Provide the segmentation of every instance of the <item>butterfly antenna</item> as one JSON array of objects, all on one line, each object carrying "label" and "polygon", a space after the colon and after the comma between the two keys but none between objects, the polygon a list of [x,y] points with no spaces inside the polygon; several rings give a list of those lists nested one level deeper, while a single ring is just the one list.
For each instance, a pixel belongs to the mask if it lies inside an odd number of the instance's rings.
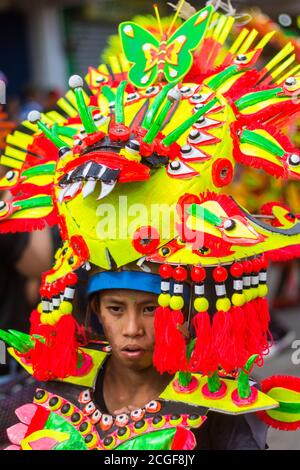
[{"label": "butterfly antenna", "polygon": [[185,2],[185,0],[181,0],[178,5],[177,8],[177,9],[172,20],[167,32],[167,37],[169,36],[170,32],[171,32],[174,25],[183,6]]},{"label": "butterfly antenna", "polygon": [[159,5],[155,4],[153,6],[155,13],[158,25],[159,30],[161,35],[161,37],[163,37],[163,33],[164,34],[162,25],[160,16],[158,6]]}]

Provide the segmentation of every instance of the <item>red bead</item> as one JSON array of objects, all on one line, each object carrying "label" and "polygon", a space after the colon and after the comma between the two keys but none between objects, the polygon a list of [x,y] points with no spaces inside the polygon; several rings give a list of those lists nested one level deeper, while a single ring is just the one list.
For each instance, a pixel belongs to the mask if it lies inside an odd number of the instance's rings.
[{"label": "red bead", "polygon": [[77,283],[77,275],[75,273],[71,272],[69,273],[65,276],[66,282],[67,280],[67,285],[71,286]]},{"label": "red bead", "polygon": [[179,266],[175,268],[173,272],[173,279],[177,281],[182,282],[186,280],[187,278],[187,270],[183,267]]},{"label": "red bead", "polygon": [[204,268],[199,266],[193,266],[191,270],[191,279],[195,282],[202,282],[205,280],[206,276],[206,272]]},{"label": "red bead", "polygon": [[252,270],[252,262],[248,260],[247,260],[243,262],[244,273],[247,274],[251,274]]},{"label": "red bead", "polygon": [[154,143],[150,144],[149,144],[145,142],[141,141],[140,146],[140,155],[144,157],[148,157],[152,155],[154,152]]},{"label": "red bead", "polygon": [[172,265],[164,264],[159,267],[159,272],[160,276],[164,279],[168,279],[172,277],[173,269]]},{"label": "red bead", "polygon": [[230,272],[232,276],[238,278],[242,276],[244,271],[242,263],[236,262],[232,264],[230,268]]},{"label": "red bead", "polygon": [[130,131],[129,127],[121,123],[117,123],[109,129],[109,137],[111,141],[125,141],[129,140],[130,136]]},{"label": "red bead", "polygon": [[257,258],[256,258],[252,260],[252,271],[256,273],[258,273],[261,269],[261,263],[259,259]]},{"label": "red bead", "polygon": [[225,282],[228,276],[228,274],[226,268],[222,266],[217,266],[213,271],[213,277],[216,283],[217,282]]},{"label": "red bead", "polygon": [[265,271],[268,267],[268,260],[266,255],[264,254],[263,254],[260,259],[261,265],[261,269],[265,269]]}]

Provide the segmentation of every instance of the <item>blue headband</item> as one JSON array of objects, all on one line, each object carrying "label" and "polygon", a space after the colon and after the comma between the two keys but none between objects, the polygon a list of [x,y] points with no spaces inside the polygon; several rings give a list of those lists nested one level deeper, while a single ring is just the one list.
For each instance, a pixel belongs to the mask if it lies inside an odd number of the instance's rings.
[{"label": "blue headband", "polygon": [[134,271],[126,271],[116,272],[111,271],[107,272],[100,272],[95,274],[90,277],[88,285],[88,294],[89,294],[108,289],[125,289],[134,290],[153,293],[158,295],[161,291],[161,277],[157,274]]}]

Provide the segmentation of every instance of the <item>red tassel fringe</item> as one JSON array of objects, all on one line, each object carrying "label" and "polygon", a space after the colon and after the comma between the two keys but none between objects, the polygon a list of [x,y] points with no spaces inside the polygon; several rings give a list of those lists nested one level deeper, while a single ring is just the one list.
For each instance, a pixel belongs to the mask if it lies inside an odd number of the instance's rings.
[{"label": "red tassel fringe", "polygon": [[193,319],[193,325],[195,329],[196,335],[196,342],[195,346],[189,365],[189,370],[192,372],[200,372],[203,374],[207,375],[217,369],[218,364],[217,363],[213,353],[214,349],[212,339],[212,329],[210,319],[208,312],[198,312]]},{"label": "red tassel fringe", "polygon": [[31,316],[31,335],[35,334],[43,336],[45,342],[37,340],[34,348],[31,352],[31,359],[34,375],[39,380],[43,381],[75,375],[78,355],[78,343],[76,335],[77,331],[79,331],[79,327],[75,319],[72,315],[63,315],[56,325],[52,326],[48,325],[44,325],[40,323],[40,315],[35,309]]},{"label": "red tassel fringe", "polygon": [[173,311],[168,307],[158,307],[156,310],[154,324],[156,341],[154,351],[153,362],[158,371],[161,373],[167,372],[173,374],[179,371],[185,371],[188,369],[188,365],[186,355],[186,345],[185,340],[177,325],[182,325],[184,322],[184,317],[181,311]]}]

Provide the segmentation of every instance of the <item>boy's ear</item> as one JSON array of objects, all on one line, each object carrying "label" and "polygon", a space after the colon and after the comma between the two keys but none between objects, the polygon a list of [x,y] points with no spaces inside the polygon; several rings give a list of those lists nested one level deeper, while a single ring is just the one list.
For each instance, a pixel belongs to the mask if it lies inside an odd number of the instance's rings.
[{"label": "boy's ear", "polygon": [[89,302],[91,310],[98,316],[96,317],[100,317],[101,312],[100,309],[100,296],[96,293],[97,294],[93,295]]}]

